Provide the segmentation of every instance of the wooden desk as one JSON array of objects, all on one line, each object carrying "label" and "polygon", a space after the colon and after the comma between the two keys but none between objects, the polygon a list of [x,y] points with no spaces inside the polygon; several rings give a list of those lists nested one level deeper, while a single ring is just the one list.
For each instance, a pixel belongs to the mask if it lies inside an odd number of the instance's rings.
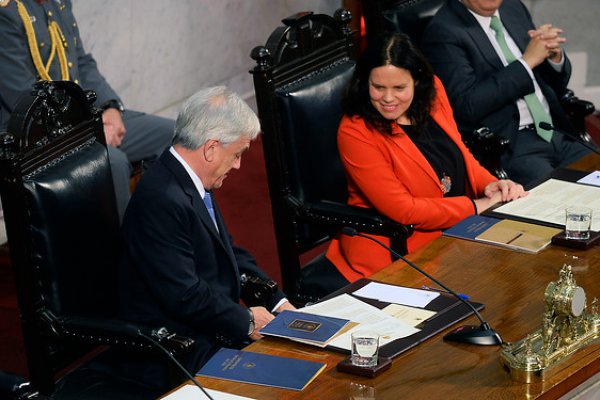
[{"label": "wooden desk", "polygon": [[[334,369],[344,355],[282,340],[267,338],[251,344],[247,350],[327,362],[327,370],[301,392],[201,378],[200,382],[210,388],[260,399],[351,399],[358,384],[373,388],[376,399],[521,399],[556,399],[600,371],[600,345],[591,346],[575,354],[551,380],[542,383],[524,384],[512,380],[499,363],[500,348],[449,343],[442,340],[443,332],[394,359],[392,368],[373,380],[338,372]],[[481,314],[502,336],[505,341],[516,341],[539,328],[544,307],[544,291],[549,282],[558,280],[558,272],[564,263],[572,265],[574,277],[578,285],[586,290],[588,307],[594,297],[600,297],[600,247],[582,251],[552,246],[536,254],[520,253],[490,245],[442,237],[426,248],[406,257],[456,291],[470,295],[471,299],[486,304]],[[432,284],[429,280],[407,266],[401,260],[374,275],[372,279],[413,287]],[[600,168],[600,158],[594,156],[574,165],[580,169],[591,170]],[[464,320],[463,324],[479,324],[474,316]]]}]

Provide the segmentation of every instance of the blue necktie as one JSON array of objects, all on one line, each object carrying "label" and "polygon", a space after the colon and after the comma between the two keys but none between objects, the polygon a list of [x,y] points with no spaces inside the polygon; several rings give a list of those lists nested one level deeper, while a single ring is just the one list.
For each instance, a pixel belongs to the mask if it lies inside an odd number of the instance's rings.
[{"label": "blue necktie", "polygon": [[[552,119],[544,109],[541,102],[533,92],[523,97],[525,101],[534,121],[537,134],[545,141],[550,142],[553,134],[553,132],[539,127],[539,122],[546,122],[552,125]],[[509,64],[515,61],[516,58],[508,46],[505,39],[504,30],[498,17],[494,15],[491,19],[490,27],[495,33],[496,39],[501,50],[506,60]]]},{"label": "blue necktie", "polygon": [[212,202],[211,193],[207,191],[203,199],[205,205],[213,222],[215,225],[216,228],[217,224],[214,210]]}]

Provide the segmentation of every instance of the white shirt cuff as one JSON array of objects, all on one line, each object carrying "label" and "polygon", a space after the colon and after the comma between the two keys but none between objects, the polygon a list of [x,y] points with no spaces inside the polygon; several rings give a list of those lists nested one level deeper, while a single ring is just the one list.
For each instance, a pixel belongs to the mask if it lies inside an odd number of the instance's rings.
[{"label": "white shirt cuff", "polygon": [[275,312],[275,310],[276,310],[283,304],[289,300],[286,298],[284,298],[280,300],[271,311],[271,312]]}]

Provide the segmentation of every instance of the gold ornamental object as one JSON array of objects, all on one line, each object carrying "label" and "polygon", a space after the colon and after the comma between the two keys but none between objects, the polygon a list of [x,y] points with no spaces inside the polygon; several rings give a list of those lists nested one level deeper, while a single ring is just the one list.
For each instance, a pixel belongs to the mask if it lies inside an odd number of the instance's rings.
[{"label": "gold ornamental object", "polygon": [[595,297],[591,305],[591,312],[587,310],[585,291],[575,283],[571,271],[571,266],[564,264],[560,271],[558,280],[549,283],[545,291],[545,309],[540,329],[519,341],[503,344],[500,359],[502,364],[509,372],[511,377],[517,381],[529,383],[548,380],[563,362],[576,351],[597,341],[600,336],[600,316],[598,312],[598,301]]}]

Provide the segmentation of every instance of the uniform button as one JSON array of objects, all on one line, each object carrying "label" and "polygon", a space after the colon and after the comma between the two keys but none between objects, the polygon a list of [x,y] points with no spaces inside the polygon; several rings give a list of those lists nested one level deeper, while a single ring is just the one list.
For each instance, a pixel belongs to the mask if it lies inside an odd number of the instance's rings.
[{"label": "uniform button", "polygon": [[68,67],[71,68],[73,68],[73,63],[69,61],[68,63]]},{"label": "uniform button", "polygon": [[49,11],[48,14],[48,16],[52,17],[51,16],[53,15],[51,11]]},{"label": "uniform button", "polygon": [[45,43],[44,42],[40,42],[39,47],[44,47],[45,45]]},{"label": "uniform button", "polygon": [[74,21],[72,25],[74,28],[77,27],[77,23],[75,22]]},{"label": "uniform button", "polygon": [[74,83],[79,84],[79,82],[76,78],[76,80],[74,80]]}]

